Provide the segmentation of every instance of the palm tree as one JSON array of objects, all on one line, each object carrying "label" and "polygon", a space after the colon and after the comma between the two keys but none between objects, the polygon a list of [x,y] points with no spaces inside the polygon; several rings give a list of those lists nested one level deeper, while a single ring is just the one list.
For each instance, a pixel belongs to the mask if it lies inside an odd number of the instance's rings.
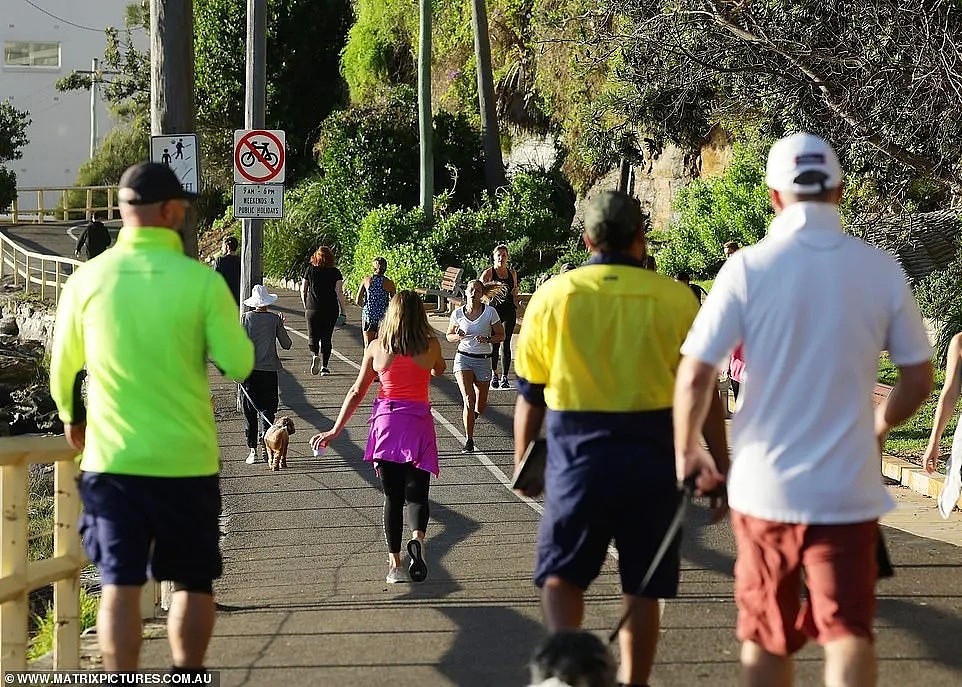
[{"label": "palm tree", "polygon": [[420,179],[420,197],[425,225],[429,229],[433,224],[433,184],[432,121],[431,84],[432,13],[431,0],[419,0],[420,18],[419,67],[418,74],[419,96]]},{"label": "palm tree", "polygon": [[472,18],[477,69],[479,104],[482,123],[485,163],[485,178],[488,191],[492,193],[506,184],[500,144],[500,133],[496,115],[488,26],[485,0],[472,0]]}]

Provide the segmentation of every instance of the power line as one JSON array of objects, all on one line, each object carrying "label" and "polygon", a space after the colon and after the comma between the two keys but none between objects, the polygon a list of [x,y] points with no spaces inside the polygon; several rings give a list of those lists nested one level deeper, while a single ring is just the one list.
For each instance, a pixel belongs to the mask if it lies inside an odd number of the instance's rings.
[{"label": "power line", "polygon": [[22,0],[27,4],[44,14],[58,21],[80,29],[100,33],[104,33],[105,29],[99,29],[87,26],[81,25],[58,16],[44,9],[36,4],[31,0]]}]

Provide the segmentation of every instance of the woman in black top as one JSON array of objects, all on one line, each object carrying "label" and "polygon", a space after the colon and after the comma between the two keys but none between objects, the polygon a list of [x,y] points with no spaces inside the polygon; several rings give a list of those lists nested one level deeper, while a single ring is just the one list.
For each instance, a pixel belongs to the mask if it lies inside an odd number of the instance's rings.
[{"label": "woman in black top", "polygon": [[343,295],[343,275],[334,265],[334,254],[328,246],[322,246],[310,257],[310,263],[304,271],[301,286],[301,298],[305,309],[308,328],[309,346],[312,355],[311,374],[329,374],[328,365],[333,348],[332,343],[333,330],[345,311]]},{"label": "woman in black top", "polygon": [[[505,334],[503,345],[503,355],[501,355],[502,343],[493,344],[492,359],[493,376],[491,383],[492,388],[510,388],[508,373],[511,363],[511,339],[517,324],[516,298],[518,293],[518,279],[517,272],[508,266],[508,247],[501,243],[493,251],[493,266],[486,269],[480,277],[485,284],[494,282],[504,284],[506,289],[503,296],[496,297],[492,303],[499,315],[504,326]],[[499,358],[502,362],[502,374],[499,381],[497,370]]]}]

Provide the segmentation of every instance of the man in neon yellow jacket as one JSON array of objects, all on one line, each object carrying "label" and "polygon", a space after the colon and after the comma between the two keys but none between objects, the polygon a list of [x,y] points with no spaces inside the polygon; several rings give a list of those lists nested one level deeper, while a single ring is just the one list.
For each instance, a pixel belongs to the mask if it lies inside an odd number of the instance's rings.
[{"label": "man in neon yellow jacket", "polygon": [[[80,526],[87,555],[100,569],[104,589],[98,617],[98,637],[106,670],[127,671],[137,668],[141,638],[139,596],[147,577],[173,581],[174,591],[167,626],[176,672],[201,671],[214,620],[212,581],[221,574],[218,522],[220,499],[218,480],[219,454],[207,375],[208,357],[229,379],[244,380],[253,367],[253,347],[239,323],[235,301],[221,275],[185,255],[180,232],[192,194],[185,191],[167,166],[143,162],[128,169],[121,179],[118,195],[124,225],[114,249],[86,263],[67,282],[58,307],[51,362],[51,393],[58,406],[68,442],[82,453],[81,496],[85,507]],[[81,392],[84,367],[88,384],[86,406]]]}]

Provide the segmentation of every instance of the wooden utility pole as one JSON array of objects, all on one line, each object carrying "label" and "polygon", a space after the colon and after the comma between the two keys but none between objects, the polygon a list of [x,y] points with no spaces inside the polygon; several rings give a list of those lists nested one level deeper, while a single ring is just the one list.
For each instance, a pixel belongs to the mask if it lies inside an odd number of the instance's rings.
[{"label": "wooden utility pole", "polygon": [[[193,95],[194,90],[193,15],[193,3],[189,0],[150,0],[151,131],[152,135],[163,135],[195,132],[195,117]],[[196,217],[192,213],[183,232],[184,249],[187,255],[197,257]]]},{"label": "wooden utility pole", "polygon": [[[266,0],[247,0],[246,73],[245,104],[245,129],[264,129],[266,110],[266,43],[267,9]],[[263,283],[262,269],[263,219],[242,219],[241,299],[240,310],[241,315],[246,309],[242,301],[249,296],[253,285]]]},{"label": "wooden utility pole", "polygon": [[420,14],[419,75],[418,79],[419,91],[420,177],[420,197],[425,226],[430,229],[433,225],[433,203],[434,183],[432,107],[431,88],[432,32],[432,11],[431,0],[419,0]]},{"label": "wooden utility pole", "polygon": [[489,33],[485,0],[472,0],[472,17],[477,68],[478,93],[483,136],[485,177],[487,189],[492,194],[499,188],[505,185],[506,181],[500,145],[500,132],[496,116],[492,67],[491,62]]}]

